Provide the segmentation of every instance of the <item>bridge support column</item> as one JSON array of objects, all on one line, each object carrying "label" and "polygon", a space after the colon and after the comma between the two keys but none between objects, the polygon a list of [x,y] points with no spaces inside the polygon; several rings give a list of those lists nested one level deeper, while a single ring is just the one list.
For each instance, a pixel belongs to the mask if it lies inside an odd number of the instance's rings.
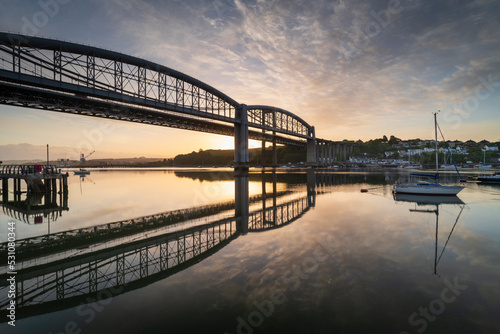
[{"label": "bridge support column", "polygon": [[335,143],[332,142],[331,145],[331,165],[333,166],[335,163]]},{"label": "bridge support column", "polygon": [[315,206],[316,194],[316,175],[314,171],[312,170],[308,170],[307,173],[307,194],[308,206],[313,207]]},{"label": "bridge support column", "polygon": [[312,127],[309,131],[309,137],[311,137],[307,139],[307,145],[306,149],[307,153],[307,165],[310,166],[317,166],[316,147],[315,129],[316,128]]},{"label": "bridge support column", "polygon": [[323,152],[324,158],[323,165],[326,166],[328,165],[328,142],[325,141],[323,144]]},{"label": "bridge support column", "polygon": [[[273,154],[272,159],[272,167],[277,167],[277,148],[276,135],[276,131],[273,131],[272,153]],[[273,127],[275,130],[277,125],[276,122],[276,111],[273,111],[272,116],[273,114]]]},{"label": "bridge support column", "polygon": [[327,157],[326,146],[326,142],[323,141],[322,143],[321,150],[322,159],[321,164],[322,166],[326,166]]},{"label": "bridge support column", "polygon": [[323,142],[321,141],[319,141],[316,143],[317,147],[317,151],[316,162],[318,165],[319,166],[323,165],[323,156],[322,152],[323,148]]},{"label": "bridge support column", "polygon": [[249,206],[249,176],[248,171],[244,172],[240,171],[239,173],[235,173],[235,215],[237,222],[237,229],[240,233],[245,234],[248,232]]},{"label": "bridge support column", "polygon": [[248,171],[249,163],[249,151],[248,147],[249,133],[248,128],[247,109],[247,105],[241,105],[236,111],[236,118],[240,121],[234,125],[235,147],[235,158],[234,156],[235,163],[234,165],[235,169],[245,170]]},{"label": "bridge support column", "polygon": [[333,164],[333,144],[334,143],[330,142],[328,144],[328,166],[332,166]]}]

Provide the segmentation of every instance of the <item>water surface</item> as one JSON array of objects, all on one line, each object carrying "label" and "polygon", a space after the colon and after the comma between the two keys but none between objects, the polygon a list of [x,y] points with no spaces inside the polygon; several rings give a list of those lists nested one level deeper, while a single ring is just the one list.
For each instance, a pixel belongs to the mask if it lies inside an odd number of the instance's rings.
[{"label": "water surface", "polygon": [[[60,263],[49,269],[50,255],[40,268],[47,272],[24,281],[40,293],[26,307],[26,317],[20,308],[15,333],[57,333],[62,332],[99,333],[388,333],[492,333],[500,331],[499,312],[500,270],[498,264],[500,252],[500,187],[469,183],[455,201],[430,201],[412,198],[394,198],[390,187],[399,176],[393,172],[283,172],[262,174],[256,170],[247,177],[250,201],[248,223],[243,228],[240,220],[234,220],[234,209],[223,208],[211,217],[199,218],[172,226],[168,225],[121,237],[119,242],[108,240],[97,248],[65,249],[65,264],[74,259],[87,262],[69,268]],[[94,171],[83,181],[77,176],[70,176],[68,210],[50,224],[50,234],[181,209],[205,207],[212,204],[235,201],[235,182],[232,171],[149,171],[124,170],[120,171]],[[6,222],[15,220],[18,228],[18,239],[48,234],[48,221],[35,225],[3,215],[0,219],[4,227],[2,238],[6,236]],[[134,270],[118,274],[119,263],[134,266]],[[154,239],[168,237],[167,252]],[[105,265],[91,261],[98,257],[112,259]],[[145,246],[135,253],[132,247],[125,249],[123,245]],[[1,323],[2,332],[15,332],[5,324]],[[49,282],[45,288],[36,283],[36,279]],[[75,272],[84,273],[77,279],[72,276]],[[178,231],[198,229],[190,234]],[[98,266],[97,272],[84,268]],[[94,293],[89,283],[96,282]],[[112,249],[121,249],[110,255]]]}]

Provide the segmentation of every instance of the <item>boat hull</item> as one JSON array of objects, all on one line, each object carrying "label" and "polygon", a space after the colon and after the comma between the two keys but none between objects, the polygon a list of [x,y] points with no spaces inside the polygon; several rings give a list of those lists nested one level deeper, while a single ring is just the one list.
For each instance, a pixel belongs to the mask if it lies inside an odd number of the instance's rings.
[{"label": "boat hull", "polygon": [[481,177],[478,177],[477,180],[483,183],[500,183],[500,176],[485,176]]},{"label": "boat hull", "polygon": [[453,196],[458,194],[464,188],[460,186],[448,186],[424,185],[426,186],[418,185],[395,185],[392,191],[396,194],[408,194],[417,195],[440,196]]},{"label": "boat hull", "polygon": [[75,173],[73,174],[78,175],[89,175],[90,173],[90,171],[83,169],[81,169],[73,172]]},{"label": "boat hull", "polygon": [[424,205],[447,204],[466,204],[457,196],[445,196],[441,195],[431,196],[424,195],[404,194],[394,194],[393,197],[396,201],[416,203]]}]

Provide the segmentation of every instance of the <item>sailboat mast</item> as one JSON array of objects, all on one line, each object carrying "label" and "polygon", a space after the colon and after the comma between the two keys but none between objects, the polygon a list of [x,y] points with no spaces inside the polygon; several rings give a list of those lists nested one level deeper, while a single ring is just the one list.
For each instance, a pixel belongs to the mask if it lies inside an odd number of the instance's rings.
[{"label": "sailboat mast", "polygon": [[436,154],[435,152],[436,160],[436,177],[438,174],[438,147],[437,130],[437,111],[435,114],[434,112],[435,130],[435,148]]},{"label": "sailboat mast", "polygon": [[434,274],[437,275],[437,266],[438,260],[437,256],[438,242],[438,230],[439,212],[439,204],[436,204],[436,208],[435,212],[436,216],[436,223],[435,234],[436,232],[435,239],[435,255],[434,270]]}]

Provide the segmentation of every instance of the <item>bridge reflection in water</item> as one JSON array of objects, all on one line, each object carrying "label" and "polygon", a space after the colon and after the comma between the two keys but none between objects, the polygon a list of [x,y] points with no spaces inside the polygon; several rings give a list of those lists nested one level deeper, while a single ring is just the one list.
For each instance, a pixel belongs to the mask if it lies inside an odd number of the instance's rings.
[{"label": "bridge reflection in water", "polygon": [[[145,217],[20,240],[16,241],[17,264],[16,289],[17,317],[22,318],[68,308],[82,304],[104,299],[149,285],[190,267],[215,253],[240,236],[248,233],[259,232],[279,228],[294,222],[316,204],[316,175],[310,170],[294,191],[277,191],[278,173],[262,174],[262,195],[249,197],[249,173],[234,174],[235,192],[235,201],[162,213]],[[0,278],[0,308],[5,309],[9,302],[8,296],[7,273],[3,272]],[[7,254],[7,242],[0,245],[1,257]],[[272,192],[266,192],[266,181],[272,181]]]}]

